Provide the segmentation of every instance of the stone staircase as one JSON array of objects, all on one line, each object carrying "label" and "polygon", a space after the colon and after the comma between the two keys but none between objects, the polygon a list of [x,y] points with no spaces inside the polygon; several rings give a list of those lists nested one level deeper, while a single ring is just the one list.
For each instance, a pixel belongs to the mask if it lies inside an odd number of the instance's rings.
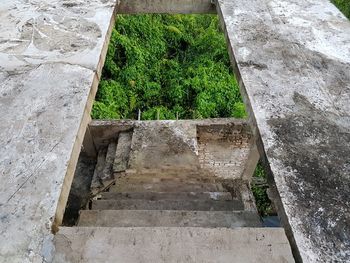
[{"label": "stone staircase", "polygon": [[[56,247],[55,262],[293,262],[288,242],[282,228],[272,229],[262,228],[247,181],[243,180],[244,166],[251,148],[249,134],[243,134],[244,129],[234,128],[231,122],[198,126],[198,123],[189,121],[181,123],[153,122],[144,123],[136,122],[132,129],[120,132],[103,143],[98,152],[97,161],[91,184],[91,199],[86,209],[81,211],[76,227],[62,227],[55,237]],[[231,177],[229,172],[232,168],[237,168]],[[213,133],[212,140],[206,135]]]}]

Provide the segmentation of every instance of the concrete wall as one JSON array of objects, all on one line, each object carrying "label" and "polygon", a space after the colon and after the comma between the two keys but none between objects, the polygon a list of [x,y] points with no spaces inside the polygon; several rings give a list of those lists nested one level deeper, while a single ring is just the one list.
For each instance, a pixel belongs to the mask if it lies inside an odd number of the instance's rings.
[{"label": "concrete wall", "polygon": [[126,14],[149,13],[170,13],[181,14],[212,13],[216,13],[215,5],[211,3],[211,0],[174,0],[170,1],[164,0],[121,0],[117,8],[117,14]]}]

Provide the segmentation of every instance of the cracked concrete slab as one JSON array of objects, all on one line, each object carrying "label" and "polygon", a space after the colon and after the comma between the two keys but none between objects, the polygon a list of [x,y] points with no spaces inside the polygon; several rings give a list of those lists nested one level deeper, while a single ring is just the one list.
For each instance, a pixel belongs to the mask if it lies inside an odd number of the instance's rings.
[{"label": "cracked concrete slab", "polygon": [[231,58],[239,72],[241,88],[245,100],[249,106],[261,137],[264,150],[276,184],[277,191],[280,197],[283,210],[288,219],[284,221],[289,228],[290,239],[294,245],[296,259],[305,262],[346,262],[350,257],[350,135],[350,23],[329,0],[251,0],[218,0],[218,12],[227,36]]},{"label": "cracked concrete slab", "polygon": [[62,218],[65,204],[90,112],[106,50],[110,31],[113,25],[115,0],[108,0],[20,1],[4,0],[0,4],[0,150],[0,262],[51,262],[53,254],[53,249],[51,229],[53,225],[58,224]]}]

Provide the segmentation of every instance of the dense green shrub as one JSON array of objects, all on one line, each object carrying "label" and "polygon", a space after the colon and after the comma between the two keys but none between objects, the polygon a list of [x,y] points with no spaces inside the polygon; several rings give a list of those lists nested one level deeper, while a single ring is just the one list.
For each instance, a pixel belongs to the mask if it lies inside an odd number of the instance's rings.
[{"label": "dense green shrub", "polygon": [[[241,118],[246,115],[237,84],[230,67],[230,63],[223,34],[219,30],[217,17],[210,15],[118,15],[116,26],[113,31],[97,96],[93,109],[92,116],[97,119],[136,119],[139,108],[142,112],[142,118],[147,120],[159,118],[164,119],[186,118],[233,117]],[[266,189],[254,187],[253,192],[257,201],[259,211],[263,216],[269,208],[271,203],[266,194]],[[258,166],[255,176],[265,176],[263,169]]]},{"label": "dense green shrub", "polygon": [[350,0],[332,0],[333,3],[342,11],[344,15],[350,19]]},{"label": "dense green shrub", "polygon": [[102,119],[133,119],[137,118],[138,109],[142,110],[142,119],[154,119],[158,116],[162,119],[175,119],[177,114],[181,118],[240,117],[245,117],[245,111],[241,99],[237,83],[231,71],[229,59],[223,34],[219,30],[218,20],[216,16],[210,15],[118,15],[116,26],[113,31],[98,92],[92,113],[93,118]]}]

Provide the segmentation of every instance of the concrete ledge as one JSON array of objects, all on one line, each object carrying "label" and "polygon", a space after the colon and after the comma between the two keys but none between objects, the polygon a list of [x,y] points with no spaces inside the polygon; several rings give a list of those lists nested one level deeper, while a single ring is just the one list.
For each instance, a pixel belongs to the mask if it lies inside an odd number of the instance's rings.
[{"label": "concrete ledge", "polygon": [[173,1],[165,0],[120,0],[117,10],[117,14],[130,14],[153,13],[159,13],[182,14],[201,14],[210,13],[215,14],[216,12],[215,5],[211,3],[211,0],[171,0]]},{"label": "concrete ledge", "polygon": [[42,0],[25,2],[18,0],[5,0],[0,2],[0,149],[0,263],[48,262],[52,260],[53,246],[52,242],[53,236],[52,231],[61,221],[87,124],[90,120],[90,113],[109,40],[111,29],[114,25],[115,0],[67,1],[48,1]]},{"label": "concrete ledge", "polygon": [[350,145],[350,23],[330,1],[326,0],[219,0],[217,5],[219,16],[226,34],[231,60],[236,70],[242,94],[247,105],[257,138],[261,137],[258,145],[262,155],[267,157],[267,163],[276,184],[277,196],[280,200],[279,213],[284,216],[284,224],[294,249],[295,258],[300,262],[346,262],[350,257],[350,187],[350,167],[349,163]]},{"label": "concrete ledge", "polygon": [[222,118],[220,119],[213,119],[191,120],[171,120],[147,121],[125,120],[93,120],[89,125],[89,129],[93,140],[94,146],[98,149],[101,147],[106,147],[111,140],[116,140],[119,133],[132,130],[136,127],[143,126],[176,126],[176,125],[183,126],[199,126],[206,125],[204,126],[217,125],[227,125],[232,124],[232,131],[237,131],[237,133],[247,134],[251,138],[253,137],[251,128],[246,120],[242,119],[228,118]]},{"label": "concrete ledge", "polygon": [[[164,169],[170,163],[175,162],[179,163],[181,158],[181,168],[195,169],[194,163],[202,169],[220,178],[233,178],[237,179],[243,176],[245,180],[250,180],[256,166],[259,156],[253,144],[255,140],[250,127],[245,119],[226,118],[222,119],[183,120],[135,121],[130,120],[118,121],[92,121],[89,126],[89,130],[91,135],[94,146],[98,149],[105,147],[112,141],[116,141],[120,133],[126,131],[133,130],[133,141],[131,148],[130,165],[136,169],[146,163],[149,170],[151,166]],[[179,139],[183,141],[184,153],[172,156],[168,156],[168,150],[174,151],[179,145],[170,143]],[[153,146],[147,146],[148,152],[143,144]]]}]

